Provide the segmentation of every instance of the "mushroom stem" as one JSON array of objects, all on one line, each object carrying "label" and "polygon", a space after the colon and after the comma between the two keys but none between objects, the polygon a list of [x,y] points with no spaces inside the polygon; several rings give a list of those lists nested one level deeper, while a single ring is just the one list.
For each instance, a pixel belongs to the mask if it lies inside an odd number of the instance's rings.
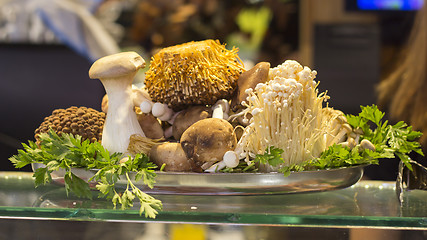
[{"label": "mushroom stem", "polygon": [[343,124],[342,123],[341,128],[337,135],[333,138],[328,146],[330,146],[334,144],[339,143],[345,140],[343,138],[346,136],[344,135],[350,134],[352,130],[349,124]]},{"label": "mushroom stem", "polygon": [[219,161],[221,162],[218,162],[209,167],[208,169],[204,170],[204,172],[211,172],[209,173],[218,172],[220,170],[221,170],[226,167],[226,165],[224,161]]},{"label": "mushroom stem", "polygon": [[109,97],[109,106],[103,131],[102,144],[107,150],[114,152],[126,152],[129,142],[130,135],[137,134],[145,136],[137,120],[135,112],[133,110],[133,103],[131,97],[131,87],[125,82],[129,82],[129,79],[133,79],[133,76],[127,76],[127,79],[124,77],[120,79],[105,79],[101,80]]},{"label": "mushroom stem", "polygon": [[229,104],[227,100],[225,99],[221,99],[216,102],[212,108],[213,112],[212,114],[212,118],[216,118],[225,119],[225,117],[228,118]]},{"label": "mushroom stem", "polygon": [[171,126],[167,128],[164,130],[164,137],[167,139],[173,136],[172,129],[173,127]]}]

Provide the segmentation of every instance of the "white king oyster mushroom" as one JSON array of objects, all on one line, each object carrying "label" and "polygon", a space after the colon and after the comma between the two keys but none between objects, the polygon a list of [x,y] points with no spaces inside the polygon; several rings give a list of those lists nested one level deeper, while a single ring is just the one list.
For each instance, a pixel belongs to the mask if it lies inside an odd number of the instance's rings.
[{"label": "white king oyster mushroom", "polygon": [[89,71],[90,78],[95,79],[99,79],[102,83],[106,91],[108,98],[108,110],[102,136],[102,144],[108,151],[125,153],[127,151],[130,136],[134,134],[145,136],[139,124],[134,110],[134,106],[132,98],[132,82],[137,71],[145,66],[145,62],[143,58],[135,52],[124,52],[103,57],[94,62]]}]

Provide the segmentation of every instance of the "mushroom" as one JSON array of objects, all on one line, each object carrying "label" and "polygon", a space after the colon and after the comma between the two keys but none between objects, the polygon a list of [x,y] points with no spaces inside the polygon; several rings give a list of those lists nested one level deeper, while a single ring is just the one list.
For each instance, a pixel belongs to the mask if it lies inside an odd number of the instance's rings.
[{"label": "mushroom", "polygon": [[161,102],[157,102],[152,105],[152,115],[158,118],[162,121],[168,121],[172,118],[174,114],[173,110],[169,108],[167,104],[159,103]]},{"label": "mushroom", "polygon": [[212,111],[210,108],[203,106],[193,106],[179,112],[174,119],[173,125],[172,128],[172,135],[174,139],[179,140],[184,131],[193,124],[200,120],[208,118],[212,116]]},{"label": "mushroom", "polygon": [[142,102],[149,101],[151,101],[151,99],[146,89],[142,87],[143,88],[139,88],[134,85],[132,85],[132,97],[133,103],[135,107],[139,107],[140,106]]},{"label": "mushroom", "polygon": [[153,147],[150,152],[150,158],[156,165],[161,166],[165,163],[164,171],[172,171],[187,172],[192,170],[192,165],[190,161],[186,156],[182,148],[180,143],[172,142],[167,142],[160,144]]},{"label": "mushroom", "polygon": [[111,152],[118,152],[125,153],[129,144],[129,139],[131,135],[136,134],[143,136],[145,135],[140,126],[135,113],[132,97],[132,89],[131,85],[134,77],[137,71],[145,66],[145,60],[135,52],[124,52],[116,54],[110,55],[99,59],[93,63],[89,71],[90,78],[95,79],[99,79],[102,83],[108,96],[108,110],[102,136],[102,145]]},{"label": "mushroom", "polygon": [[351,126],[349,124],[345,123],[343,124],[338,125],[337,129],[339,129],[338,132],[332,139],[327,146],[331,146],[331,145],[339,143],[344,141],[345,140],[345,136],[351,134],[352,130]]},{"label": "mushroom", "polygon": [[360,148],[363,149],[367,149],[373,151],[377,150],[376,149],[374,144],[368,140],[367,139],[363,139],[360,144]]},{"label": "mushroom", "polygon": [[152,114],[148,113],[144,113],[138,108],[136,108],[135,113],[136,111],[137,119],[146,137],[154,139],[159,139],[164,137],[164,132],[162,127],[160,123],[157,118],[155,118]]},{"label": "mushroom", "polygon": [[188,159],[193,161],[193,171],[199,171],[206,170],[215,163],[222,160],[225,152],[234,150],[237,144],[237,140],[232,125],[227,121],[223,119],[213,118],[208,118],[199,121],[190,126],[182,135],[180,142],[183,149]]},{"label": "mushroom", "polygon": [[36,143],[40,143],[40,133],[47,133],[51,129],[55,131],[59,136],[63,133],[70,133],[74,135],[80,135],[83,141],[84,140],[88,139],[92,142],[96,142],[101,140],[102,136],[103,127],[105,120],[105,112],[100,112],[94,109],[85,107],[79,107],[73,106],[66,109],[55,109],[50,116],[46,117],[40,125],[35,131],[35,135]]},{"label": "mushroom", "polygon": [[[148,94],[145,89],[141,88],[138,88],[134,85],[132,85],[132,93],[131,95],[132,101],[135,107],[139,107],[141,106],[143,102],[147,102],[152,104],[152,103]],[[102,99],[102,102],[101,107],[103,112],[107,113],[108,109],[108,96],[106,93]],[[150,111],[145,112],[145,111],[142,112],[146,113],[150,113],[151,109],[151,106],[149,110]]]},{"label": "mushroom", "polygon": [[142,112],[145,113],[149,113],[153,110],[152,109],[154,103],[150,101],[146,100],[144,102],[143,100],[139,106]]},{"label": "mushroom", "polygon": [[213,105],[212,110],[213,111],[212,116],[213,118],[217,118],[224,119],[228,118],[228,114],[229,110],[230,110],[228,101],[225,99],[220,99]]},{"label": "mushroom", "polygon": [[207,172],[216,172],[226,167],[233,168],[237,167],[239,163],[239,160],[238,155],[235,151],[231,151],[231,150],[225,153],[223,157],[223,160],[214,164],[209,168],[204,171]]},{"label": "mushroom", "polygon": [[171,121],[175,113],[171,108],[169,108],[167,104],[165,104],[158,102],[153,102],[147,99],[142,101],[141,102],[139,106],[142,112],[145,113],[150,113],[150,112],[156,117],[160,119],[158,120],[165,121]]},{"label": "mushroom", "polygon": [[235,112],[241,105],[242,101],[246,100],[247,96],[246,89],[250,88],[254,89],[258,83],[264,83],[268,80],[268,76],[270,68],[270,63],[266,62],[260,62],[254,66],[254,67],[247,71],[242,73],[239,77],[237,81],[237,89],[235,94],[232,100],[231,107]]},{"label": "mushroom", "polygon": [[219,99],[230,99],[236,88],[238,76],[244,71],[244,67],[237,53],[238,49],[234,48],[229,50],[224,47],[226,46],[217,41],[209,39],[203,41],[191,42],[173,46],[162,49],[153,56],[150,63],[150,67],[145,76],[145,83],[148,91],[153,101],[164,103],[176,111],[184,109],[189,105],[212,105]]}]

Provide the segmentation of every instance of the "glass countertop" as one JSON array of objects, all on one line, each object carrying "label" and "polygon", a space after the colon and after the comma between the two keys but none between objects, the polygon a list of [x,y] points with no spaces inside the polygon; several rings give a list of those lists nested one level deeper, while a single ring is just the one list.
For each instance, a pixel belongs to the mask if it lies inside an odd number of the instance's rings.
[{"label": "glass countertop", "polygon": [[408,229],[427,229],[427,191],[417,190],[405,191],[403,195],[403,203],[399,204],[394,182],[370,181],[361,181],[349,188],[324,192],[275,195],[243,196],[199,196],[177,195],[152,195],[163,202],[163,209],[155,219],[148,219],[138,214],[139,207],[136,203],[133,209],[125,210],[115,210],[109,200],[97,198],[95,191],[93,200],[77,198],[72,195],[67,196],[64,187],[52,184],[35,188],[31,172],[0,172],[0,219],[69,220],[135,222],[199,223],[206,224],[224,224],[312,227],[362,227]]}]

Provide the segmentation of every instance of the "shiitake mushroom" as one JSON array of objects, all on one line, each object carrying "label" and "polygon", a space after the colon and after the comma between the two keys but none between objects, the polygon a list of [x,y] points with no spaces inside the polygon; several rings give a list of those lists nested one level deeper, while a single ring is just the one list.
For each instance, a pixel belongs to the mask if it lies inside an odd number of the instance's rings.
[{"label": "shiitake mushroom", "polygon": [[226,120],[215,118],[208,118],[199,121],[190,126],[182,135],[180,141],[182,147],[187,157],[191,162],[193,171],[200,172],[208,168],[216,162],[221,161],[225,153],[230,150],[234,150],[237,144],[237,139],[232,125]]}]

